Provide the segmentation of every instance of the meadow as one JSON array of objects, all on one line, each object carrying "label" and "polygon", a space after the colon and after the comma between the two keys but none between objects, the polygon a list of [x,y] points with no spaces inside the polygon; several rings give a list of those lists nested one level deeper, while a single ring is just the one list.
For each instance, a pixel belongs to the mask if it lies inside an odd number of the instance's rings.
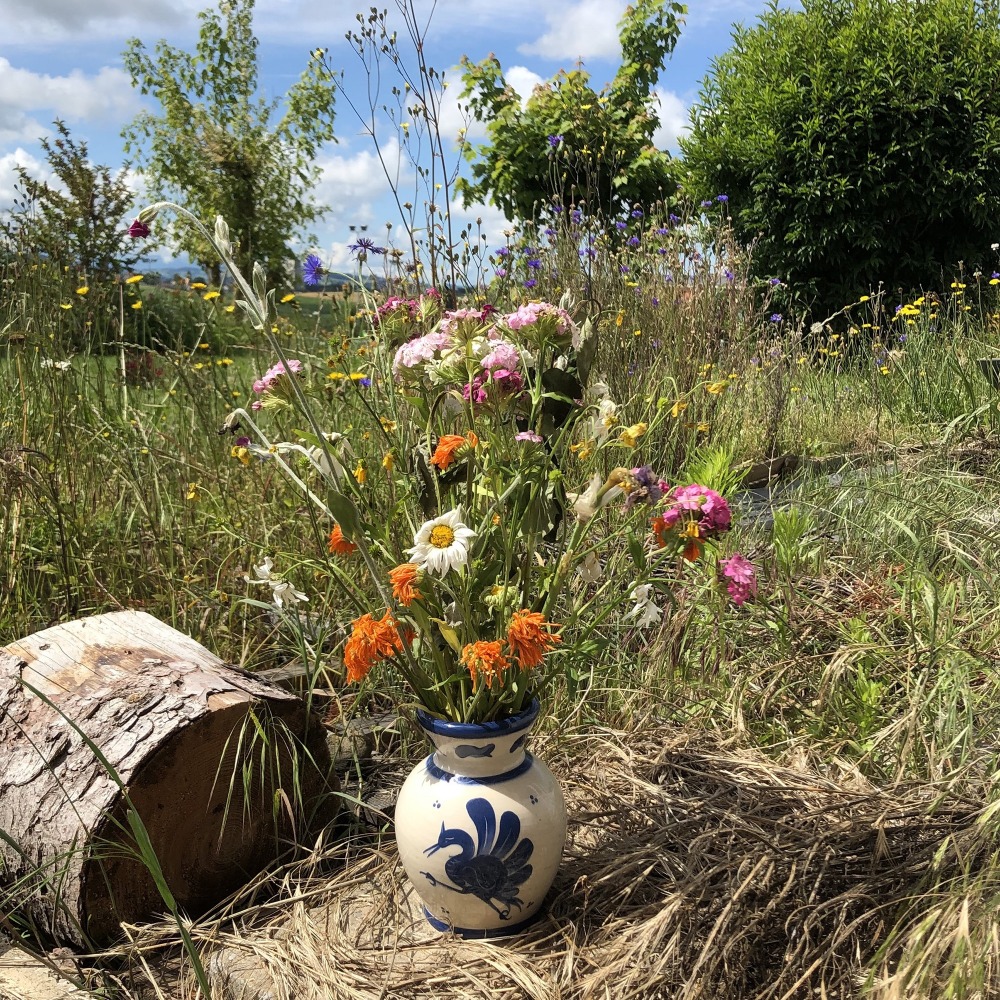
[{"label": "meadow", "polygon": [[[599,408],[584,400],[564,478],[573,483],[593,464],[651,467],[670,483],[697,482],[723,493],[737,517],[732,536],[757,569],[756,596],[735,607],[711,573],[679,570],[660,619],[649,629],[629,615],[630,567],[609,556],[602,585],[624,596],[562,661],[548,695],[540,745],[568,788],[572,848],[547,921],[515,944],[445,943],[436,954],[394,912],[392,835],[359,805],[367,791],[423,752],[393,678],[348,687],[341,644],[357,611],[340,587],[326,522],[269,460],[224,429],[229,414],[254,401],[253,382],[277,361],[272,348],[214,288],[159,289],[125,278],[94,288],[27,258],[10,258],[0,274],[0,634],[7,642],[59,622],[122,608],[143,609],[250,672],[297,664],[300,691],[321,691],[330,726],[399,707],[400,719],[374,756],[347,767],[341,827],[291,846],[283,862],[234,900],[188,925],[207,968],[218,950],[243,951],[276,977],[275,996],[699,997],[985,997],[1000,994],[1000,826],[997,785],[1000,516],[1000,392],[977,363],[998,353],[1000,279],[956,270],[937,289],[901,298],[875,285],[826,321],[807,325],[791,311],[780,275],[759,277],[730,238],[722,200],[681,220],[639,210],[611,229],[570,210],[544,232],[521,230],[453,306],[510,310],[530,301],[569,302],[590,321],[597,348],[591,371],[617,405],[609,443],[598,453],[581,429]],[[359,285],[304,295],[280,288],[271,332],[284,353],[313,371],[317,413],[352,445],[348,471],[362,488],[378,490],[392,448],[369,428],[372,416],[404,437],[408,411],[373,408],[394,393],[387,331],[373,319],[388,293],[413,294],[401,277],[382,294],[363,288],[372,259],[359,261]],[[198,996],[175,925],[131,927],[124,943],[65,970],[94,997]],[[266,555],[309,602],[275,608],[246,580]],[[375,908],[365,927],[319,924],[312,905],[346,906],[348,887]],[[271,441],[295,441],[307,435],[291,410],[268,414]],[[43,948],[6,898],[4,928],[29,948]]]}]

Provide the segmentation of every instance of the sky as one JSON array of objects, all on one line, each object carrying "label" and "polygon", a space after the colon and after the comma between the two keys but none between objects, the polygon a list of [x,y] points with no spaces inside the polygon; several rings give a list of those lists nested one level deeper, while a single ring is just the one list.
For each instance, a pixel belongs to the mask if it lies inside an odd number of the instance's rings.
[{"label": "sky", "polygon": [[[88,142],[91,161],[117,168],[125,162],[121,130],[145,106],[156,112],[159,106],[133,89],[121,57],[128,38],[139,37],[150,51],[160,39],[191,51],[198,38],[200,0],[0,0],[0,213],[13,206],[17,164],[39,180],[50,177],[39,138],[53,135],[53,119],[65,120],[74,139]],[[508,81],[524,99],[536,83],[581,62],[597,88],[612,78],[620,60],[616,25],[626,7],[622,0],[412,0],[421,19],[430,17],[425,46],[429,63],[451,80],[441,128],[451,142],[464,123],[456,103],[461,84],[457,65],[464,54],[477,62],[492,53],[498,57]],[[336,108],[337,141],[322,149],[316,162],[323,172],[314,196],[331,210],[312,228],[317,242],[295,250],[315,250],[333,267],[349,261],[348,245],[363,225],[383,243],[386,222],[400,223],[375,147],[343,99]],[[257,0],[254,18],[261,88],[268,97],[280,97],[300,75],[313,48],[327,48],[329,64],[344,71],[343,88],[360,105],[366,101],[367,79],[345,35],[355,24],[357,10],[369,11],[370,3],[346,0],[318,3],[301,0]],[[733,22],[753,23],[767,4],[761,0],[688,0],[689,11],[677,48],[662,72],[657,89],[661,125],[653,141],[674,152],[712,58],[729,49]],[[454,206],[453,221],[481,220],[490,245],[501,245],[507,222],[492,205]],[[395,164],[398,142],[387,123],[378,129],[383,156]],[[137,208],[145,204],[141,174],[132,168],[127,176],[137,195]],[[482,134],[480,125],[469,130],[472,140]],[[384,0],[392,18],[396,0]],[[403,178],[413,174],[403,162]]]}]

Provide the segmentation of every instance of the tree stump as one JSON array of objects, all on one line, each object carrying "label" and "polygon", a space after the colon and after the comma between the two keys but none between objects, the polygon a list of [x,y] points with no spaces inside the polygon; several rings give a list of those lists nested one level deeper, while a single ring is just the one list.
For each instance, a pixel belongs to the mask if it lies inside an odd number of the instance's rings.
[{"label": "tree stump", "polygon": [[[139,922],[167,908],[140,857],[127,820],[130,806],[141,817],[169,889],[185,913],[202,912],[253,877],[274,857],[306,807],[336,793],[323,730],[298,698],[220,660],[200,644],[145,613],[124,610],[56,626],[0,648],[0,912],[18,911],[53,941],[82,947],[106,943],[118,934],[120,922]],[[117,781],[100,759],[95,747],[117,775]]]}]

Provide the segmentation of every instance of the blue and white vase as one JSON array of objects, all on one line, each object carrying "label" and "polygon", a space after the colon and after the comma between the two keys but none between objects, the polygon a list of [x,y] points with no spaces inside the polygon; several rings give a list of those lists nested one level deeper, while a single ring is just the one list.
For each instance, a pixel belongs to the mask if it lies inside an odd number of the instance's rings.
[{"label": "blue and white vase", "polygon": [[502,720],[483,724],[446,722],[418,710],[416,718],[436,749],[413,769],[400,790],[395,809],[395,828],[400,857],[432,926],[470,939],[516,934],[538,917],[560,863],[566,835],[566,811],[561,789],[549,769],[526,750],[526,742],[540,711],[537,699],[522,712]]}]

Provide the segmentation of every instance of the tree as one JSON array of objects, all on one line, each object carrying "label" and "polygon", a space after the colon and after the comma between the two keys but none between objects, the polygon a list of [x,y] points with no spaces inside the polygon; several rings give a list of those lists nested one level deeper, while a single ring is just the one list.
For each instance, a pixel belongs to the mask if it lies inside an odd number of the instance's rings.
[{"label": "tree", "polygon": [[772,5],[752,28],[737,28],[732,49],[713,63],[693,115],[693,129],[680,143],[685,163],[701,198],[725,191],[737,237],[754,244],[755,265],[765,274],[780,276],[819,312],[832,313],[881,280],[890,288],[940,287],[942,271],[960,260],[982,262],[1000,227],[1000,20],[992,0],[804,0],[801,12]]},{"label": "tree", "polygon": [[511,219],[527,219],[546,214],[556,201],[586,200],[591,210],[614,214],[636,202],[648,204],[659,199],[672,200],[676,189],[675,165],[668,154],[653,147],[652,136],[659,123],[652,91],[663,63],[675,48],[686,6],[671,0],[639,0],[625,12],[618,26],[623,58],[614,79],[599,92],[592,88],[589,75],[581,68],[561,72],[534,91],[522,109],[519,97],[506,82],[499,62],[494,55],[476,64],[463,59],[463,96],[474,119],[486,123],[489,143],[476,147],[466,146],[465,155],[472,163],[472,179],[460,179],[458,186],[466,204],[489,200]]},{"label": "tree", "polygon": [[134,196],[127,183],[127,165],[113,175],[109,167],[90,163],[86,141],[74,141],[64,123],[58,120],[54,122],[58,135],[53,141],[43,137],[41,143],[50,169],[58,184],[35,179],[21,166],[17,167],[18,185],[23,195],[19,212],[11,218],[21,252],[42,256],[60,267],[70,267],[79,277],[94,280],[119,274],[133,265],[144,251],[126,236],[127,217]]},{"label": "tree", "polygon": [[[257,41],[252,32],[253,0],[223,0],[217,7],[200,12],[200,37],[193,55],[159,41],[152,58],[139,39],[130,39],[123,58],[134,85],[160,102],[162,114],[143,112],[125,129],[126,151],[137,151],[153,198],[174,200],[210,223],[219,214],[226,219],[237,247],[236,262],[247,274],[254,259],[265,265],[271,282],[281,281],[290,252],[285,244],[324,213],[310,196],[320,172],[313,162],[321,144],[333,139],[334,77],[323,65],[323,49],[312,53],[300,80],[285,94],[283,115],[277,118],[280,102],[259,97],[257,77]],[[178,226],[171,232],[172,241],[218,280],[220,267],[209,246],[190,227]]]}]

